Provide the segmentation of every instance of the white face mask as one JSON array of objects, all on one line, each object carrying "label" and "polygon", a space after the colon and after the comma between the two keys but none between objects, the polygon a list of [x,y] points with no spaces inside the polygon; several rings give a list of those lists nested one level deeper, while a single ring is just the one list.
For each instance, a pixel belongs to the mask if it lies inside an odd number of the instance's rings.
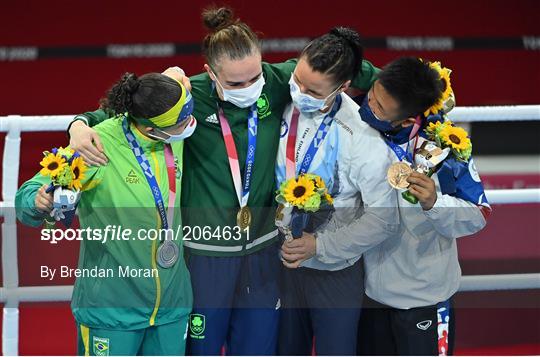
[{"label": "white face mask", "polygon": [[183,132],[179,134],[171,134],[163,130],[157,128],[153,128],[153,132],[154,132],[160,135],[157,135],[150,132],[146,133],[150,137],[168,144],[179,141],[183,140],[191,136],[194,132],[197,126],[197,120],[192,116],[189,124],[185,127]]},{"label": "white face mask", "polygon": [[260,96],[262,92],[263,87],[265,84],[265,80],[263,75],[260,76],[259,79],[248,87],[237,89],[227,89],[223,88],[222,84],[217,80],[217,76],[212,72],[219,86],[221,87],[223,95],[223,100],[231,103],[241,108],[246,108],[250,106],[255,103]]},{"label": "white face mask", "polygon": [[294,79],[294,74],[292,74],[289,81],[290,89],[290,94],[295,107],[302,112],[313,112],[322,110],[327,109],[328,106],[326,104],[329,98],[337,92],[341,85],[337,88],[329,95],[325,98],[321,99],[315,98],[307,94],[301,92],[300,88]]}]

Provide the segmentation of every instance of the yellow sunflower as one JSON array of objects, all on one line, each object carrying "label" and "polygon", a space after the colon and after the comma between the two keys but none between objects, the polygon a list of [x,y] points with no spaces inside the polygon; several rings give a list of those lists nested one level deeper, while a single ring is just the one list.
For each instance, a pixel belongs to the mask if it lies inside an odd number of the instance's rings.
[{"label": "yellow sunflower", "polygon": [[39,172],[44,176],[48,176],[53,177],[57,175],[67,164],[65,160],[61,155],[57,154],[50,153],[41,160],[40,164],[43,168]]},{"label": "yellow sunflower", "polygon": [[82,180],[85,176],[84,174],[87,169],[87,167],[81,157],[76,157],[78,158],[73,159],[71,165],[71,170],[73,174],[73,179],[70,184],[69,187],[71,189],[73,188],[79,190],[82,188]]},{"label": "yellow sunflower", "polygon": [[431,114],[437,114],[440,110],[444,108],[444,103],[440,98],[436,103],[424,112],[424,116],[426,117],[430,115]]},{"label": "yellow sunflower", "polygon": [[431,134],[435,134],[440,127],[442,125],[440,121],[435,122],[437,123],[429,122],[428,126],[425,130],[426,132]]},{"label": "yellow sunflower", "polygon": [[440,134],[441,140],[442,138],[443,143],[454,149],[460,150],[464,150],[468,149],[471,145],[470,139],[467,136],[467,132],[463,128],[451,126],[447,126],[441,130]]},{"label": "yellow sunflower", "polygon": [[447,68],[442,68],[440,72],[439,70],[440,77],[441,75],[441,80],[443,83],[443,87],[442,100],[445,101],[451,96],[452,92],[451,84],[450,79],[451,70]]},{"label": "yellow sunflower", "polygon": [[334,201],[331,195],[326,192],[325,194],[325,198],[328,204],[332,205]]},{"label": "yellow sunflower", "polygon": [[291,179],[287,185],[284,190],[284,197],[288,203],[294,206],[299,206],[304,204],[309,198],[309,197],[315,193],[314,189],[315,189],[313,181],[302,176],[300,176],[297,180]]},{"label": "yellow sunflower", "polygon": [[437,71],[443,84],[443,88],[441,96],[435,104],[423,113],[427,118],[431,113],[435,114],[439,112],[440,110],[444,109],[444,102],[450,98],[453,92],[452,87],[451,89],[450,75],[452,71],[446,67],[442,67],[440,62],[437,61],[433,62],[429,62],[429,67]]},{"label": "yellow sunflower", "polygon": [[326,188],[325,183],[320,176],[316,176],[315,179],[315,184],[317,188]]}]

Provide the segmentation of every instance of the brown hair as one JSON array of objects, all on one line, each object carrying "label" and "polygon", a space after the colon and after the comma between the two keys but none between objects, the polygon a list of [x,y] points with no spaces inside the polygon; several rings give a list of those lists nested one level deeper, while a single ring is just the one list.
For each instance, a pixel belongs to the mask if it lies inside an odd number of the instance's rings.
[{"label": "brown hair", "polygon": [[203,23],[209,32],[204,39],[202,49],[210,67],[216,68],[220,58],[226,56],[231,60],[241,59],[260,51],[261,46],[257,35],[253,32],[249,26],[242,22],[237,17],[235,20],[233,11],[230,8],[224,7],[219,8],[211,7],[203,10],[202,15]]}]

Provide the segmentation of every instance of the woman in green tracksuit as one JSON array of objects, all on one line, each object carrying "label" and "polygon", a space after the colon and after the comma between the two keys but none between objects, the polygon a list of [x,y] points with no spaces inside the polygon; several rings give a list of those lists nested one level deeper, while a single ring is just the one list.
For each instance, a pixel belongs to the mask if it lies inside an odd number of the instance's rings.
[{"label": "woman in green tracksuit", "polygon": [[[104,110],[120,114],[95,127],[109,160],[107,165],[90,167],[82,181],[82,194],[78,206],[81,229],[91,228],[92,234],[82,234],[77,277],[72,298],[72,310],[78,325],[78,354],[83,355],[138,355],[184,354],[188,316],[192,307],[192,293],[189,274],[183,258],[181,217],[179,213],[182,173],[183,139],[193,133],[197,123],[192,116],[193,102],[191,95],[175,78],[151,72],[138,78],[133,74],[126,74],[109,92],[103,103]],[[52,194],[45,193],[45,188],[50,181],[39,173],[20,187],[16,197],[16,209],[19,220],[31,226],[39,226],[52,208]],[[178,237],[156,238],[155,232],[166,227],[181,233]],[[126,235],[127,240],[114,240],[110,230],[114,227]]]},{"label": "woman in green tracksuit", "polygon": [[[182,205],[183,223],[192,230],[183,244],[186,248],[194,295],[194,307],[190,322],[188,352],[194,355],[220,355],[223,345],[227,345],[227,354],[246,355],[276,354],[279,307],[278,276],[282,265],[278,257],[277,232],[274,223],[275,159],[277,154],[284,108],[291,102],[289,82],[297,60],[276,64],[262,63],[260,43],[254,32],[244,23],[234,18],[230,9],[220,8],[203,12],[203,20],[209,31],[203,43],[203,51],[207,61],[204,73],[191,77],[192,93],[196,103],[194,114],[199,123],[198,130],[185,143]],[[97,139],[92,130],[83,124],[94,126],[108,118],[108,113],[99,110],[77,116],[70,130],[72,145],[98,163],[99,144],[94,148],[89,138]],[[377,69],[364,60],[360,74],[350,86],[365,90],[370,87]],[[236,235],[236,228],[248,222],[249,234]],[[232,230],[235,239],[226,239],[225,230]],[[205,229],[212,232],[211,237],[199,233]],[[237,157],[237,169],[234,165],[233,157]]]}]

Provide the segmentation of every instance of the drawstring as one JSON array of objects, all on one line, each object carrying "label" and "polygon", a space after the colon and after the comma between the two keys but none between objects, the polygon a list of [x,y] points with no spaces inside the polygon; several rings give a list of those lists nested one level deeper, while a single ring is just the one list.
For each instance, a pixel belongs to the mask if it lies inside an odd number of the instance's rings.
[{"label": "drawstring", "polygon": [[247,269],[246,267],[247,275],[247,284],[246,288],[247,294],[250,294],[251,273],[251,265],[250,258],[251,254],[249,254],[244,256],[247,261]]}]

